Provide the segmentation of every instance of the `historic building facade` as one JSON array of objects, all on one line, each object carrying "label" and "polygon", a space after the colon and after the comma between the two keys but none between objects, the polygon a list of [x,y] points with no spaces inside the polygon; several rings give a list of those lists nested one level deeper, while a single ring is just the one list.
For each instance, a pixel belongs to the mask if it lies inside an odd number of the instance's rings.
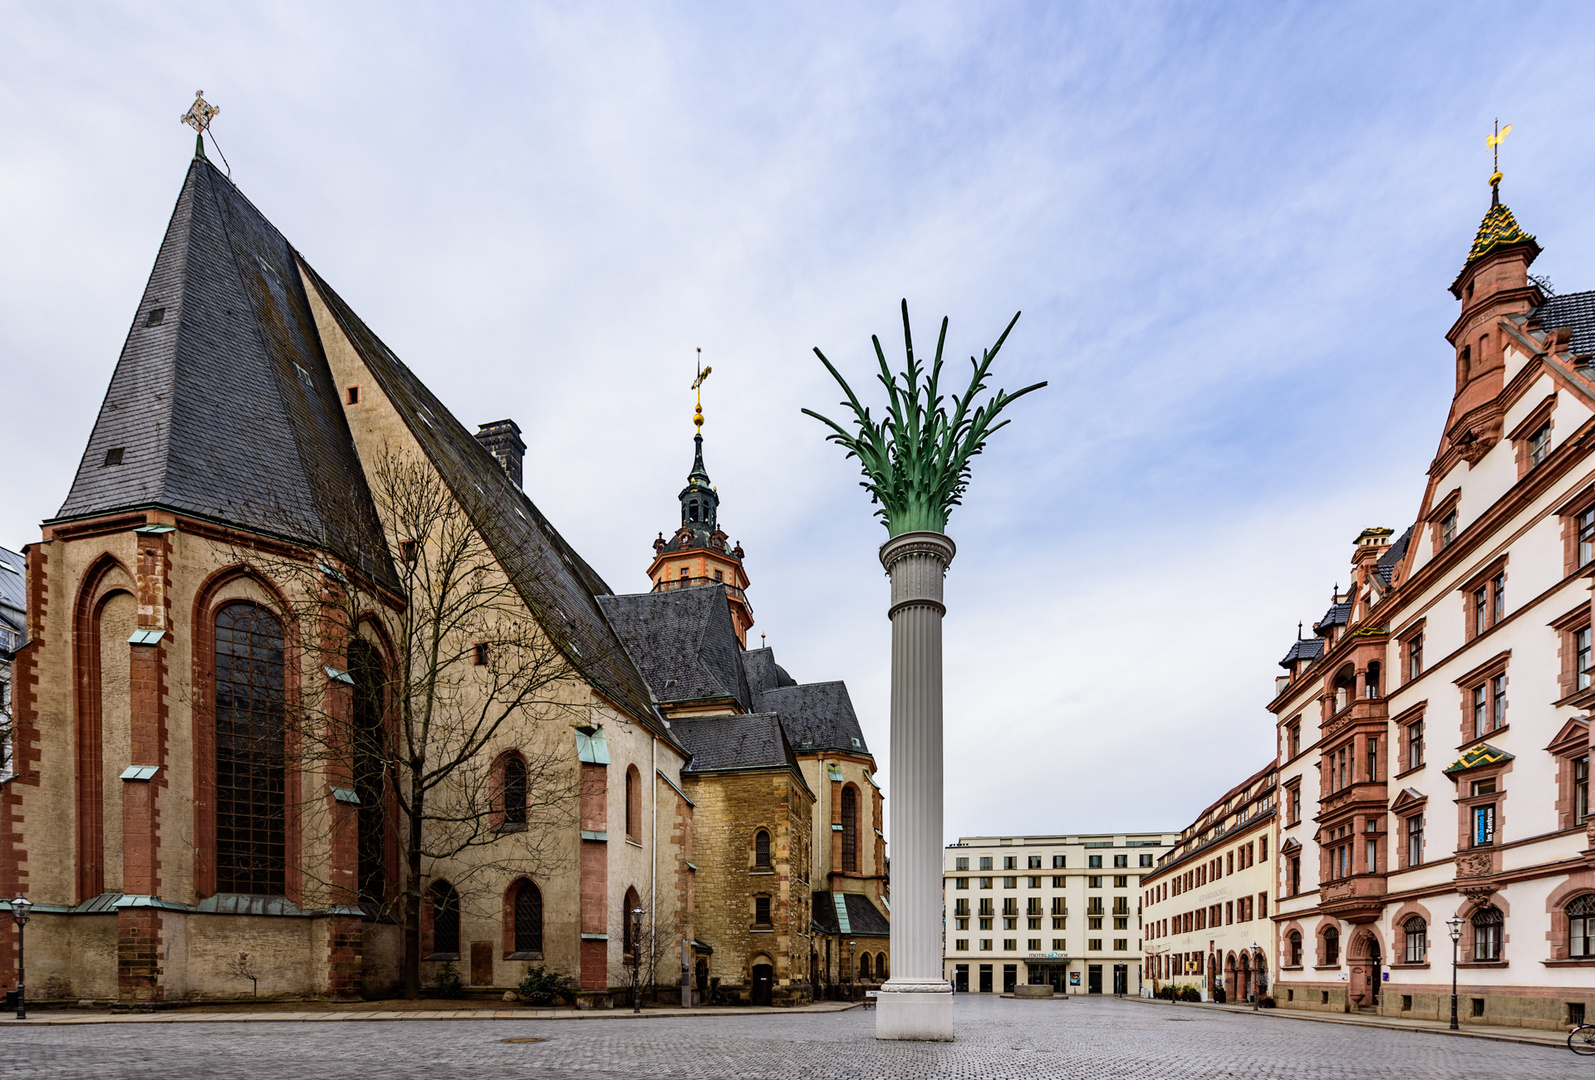
[{"label": "historic building facade", "polygon": [[[683,528],[653,562],[655,592],[616,596],[521,490],[523,440],[508,419],[467,431],[227,178],[200,155],[194,159],[70,493],[25,554],[26,639],[14,661],[15,771],[0,785],[0,891],[34,901],[28,936],[29,989],[41,997],[140,1000],[228,998],[258,991],[269,996],[383,996],[397,991],[405,964],[400,913],[415,905],[423,983],[455,969],[466,986],[512,987],[531,963],[571,975],[586,1003],[606,1004],[634,978],[781,1005],[810,999],[824,950],[814,902],[842,890],[884,903],[885,863],[872,761],[841,683],[796,684],[765,650],[742,649],[751,617],[739,547],[728,550],[705,504],[718,501],[699,458],[683,494]],[[427,700],[465,716],[511,705],[479,741],[466,722],[448,737],[463,757],[433,790],[443,812],[409,818],[413,778],[387,749],[415,693],[415,623],[435,582],[417,581],[455,550],[479,552],[465,577],[493,606],[479,638],[458,628],[438,630],[446,692]],[[511,653],[536,657],[544,675],[508,665]],[[14,961],[14,931],[6,918],[0,940]],[[422,822],[418,845],[400,845],[413,820]]]},{"label": "historic building facade", "polygon": [[1455,393],[1411,528],[1364,530],[1353,547],[1351,587],[1337,591],[1310,639],[1292,644],[1270,708],[1277,718],[1280,833],[1277,867],[1276,1000],[1281,1008],[1356,1010],[1435,1018],[1449,1014],[1455,926],[1461,1021],[1552,1028],[1582,1019],[1595,999],[1595,846],[1588,801],[1591,591],[1595,568],[1595,292],[1556,295],[1527,272],[1542,249],[1500,202],[1497,173],[1492,202],[1451,290],[1460,306],[1447,337],[1455,367]]},{"label": "historic building facade", "polygon": [[1276,767],[1272,762],[1205,809],[1180,835],[1172,850],[1158,858],[1155,869],[1141,879],[1145,932],[1143,994],[1153,994],[1165,987],[1196,990],[1208,1001],[1244,1002],[1266,988],[1273,936],[1274,854],[1277,849]]},{"label": "historic building facade", "polygon": [[1003,837],[966,837],[947,847],[943,881],[944,969],[956,992],[1011,993],[1018,984],[1050,984],[1058,994],[1139,993],[1144,982],[1141,881],[1153,871],[1159,853],[1179,839],[1173,833]]},{"label": "historic building facade", "polygon": [[0,779],[10,776],[10,740],[12,717],[12,665],[15,653],[25,641],[26,625],[25,560],[20,553],[0,547]]}]

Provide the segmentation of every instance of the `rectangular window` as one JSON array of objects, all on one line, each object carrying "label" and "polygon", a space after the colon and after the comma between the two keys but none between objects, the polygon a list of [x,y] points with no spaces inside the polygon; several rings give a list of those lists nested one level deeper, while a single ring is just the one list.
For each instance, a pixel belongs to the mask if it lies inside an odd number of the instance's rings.
[{"label": "rectangular window", "polygon": [[980,951],[992,951],[992,939],[979,939],[979,947]]},{"label": "rectangular window", "polygon": [[1423,671],[1423,645],[1424,635],[1420,633],[1411,637],[1408,642],[1408,681],[1415,680],[1420,677]]},{"label": "rectangular window", "polygon": [[1062,876],[1052,876],[1052,888],[1065,888],[1065,878]]},{"label": "rectangular window", "polygon": [[1013,917],[1018,915],[1018,901],[1016,897],[1005,897],[1003,900],[1003,912],[1004,916]]},{"label": "rectangular window", "polygon": [[1299,823],[1301,819],[1301,795],[1299,787],[1292,787],[1288,789],[1289,809],[1289,819],[1291,824]]},{"label": "rectangular window", "polygon": [[983,931],[989,931],[993,929],[993,918],[989,917],[982,917],[978,919],[978,928]]},{"label": "rectangular window", "polygon": [[1409,866],[1417,866],[1423,862],[1423,842],[1424,820],[1422,815],[1415,815],[1406,819],[1407,835],[1407,860]]},{"label": "rectangular window", "polygon": [[1031,930],[1037,930],[1041,929],[1041,918],[1027,918],[1027,928]]},{"label": "rectangular window", "polygon": [[1502,621],[1506,613],[1505,590],[1505,573],[1499,573],[1491,580],[1491,598],[1490,625],[1494,625]]},{"label": "rectangular window", "polygon": [[980,877],[978,880],[978,888],[985,890],[990,890],[993,886],[993,878],[989,877]]},{"label": "rectangular window", "polygon": [[1011,952],[1016,950],[1017,939],[1003,939],[1003,950]]},{"label": "rectangular window", "polygon": [[1114,930],[1128,930],[1128,919],[1125,917],[1114,917]]},{"label": "rectangular window", "polygon": [[1574,825],[1583,824],[1590,816],[1589,789],[1589,755],[1585,754],[1573,761],[1573,803]]},{"label": "rectangular window", "polygon": [[1289,755],[1292,757],[1299,755],[1301,747],[1301,727],[1299,721],[1290,723],[1288,730],[1288,737]]},{"label": "rectangular window", "polygon": [[1423,740],[1424,728],[1422,718],[1414,721],[1407,726],[1408,747],[1407,762],[1407,769],[1413,769],[1423,765]]},{"label": "rectangular window", "polygon": [[1114,875],[1115,888],[1124,888],[1128,887],[1128,875]]},{"label": "rectangular window", "polygon": [[1064,952],[1066,947],[1064,939],[1052,939],[1052,951],[1059,952]]},{"label": "rectangular window", "polygon": [[1066,913],[1065,900],[1062,896],[1056,896],[1052,898],[1051,911],[1052,915],[1061,915]]},{"label": "rectangular window", "polygon": [[1010,870],[1017,869],[1017,857],[1013,856],[1006,856],[1004,859],[1004,870]]},{"label": "rectangular window", "polygon": [[1153,866],[1153,856],[1150,854],[1141,854],[1139,857],[1139,866],[1145,868],[1149,868]]},{"label": "rectangular window", "polygon": [[1475,738],[1481,738],[1488,732],[1488,691],[1486,685],[1482,684],[1474,688],[1472,695],[1473,730]]},{"label": "rectangular window", "polygon": [[967,917],[970,913],[969,908],[968,898],[959,898],[954,901],[954,915]]},{"label": "rectangular window", "polygon": [[[1500,959],[1502,925],[1497,923],[1482,925],[1474,924],[1475,946],[1475,961],[1494,961]],[[1482,1015],[1482,999],[1473,999],[1475,1006],[1474,1015]]]},{"label": "rectangular window", "polygon": [[1378,873],[1377,844],[1377,839],[1370,838],[1366,840],[1365,850],[1366,862],[1366,872],[1371,874]]},{"label": "rectangular window", "polygon": [[959,871],[967,871],[969,868],[969,861],[968,857],[958,857],[955,861],[955,869]]},{"label": "rectangular window", "polygon": [[1042,866],[1042,856],[1029,856],[1027,862],[1027,869],[1040,869]]},{"label": "rectangular window", "polygon": [[1066,867],[1066,855],[1054,855],[1052,858],[1052,868],[1057,869],[1062,869]]},{"label": "rectangular window", "polygon": [[983,917],[989,917],[994,915],[994,903],[992,897],[983,897],[979,899],[979,905],[978,914]]},{"label": "rectangular window", "polygon": [[1099,889],[1103,887],[1103,877],[1099,875],[1088,876],[1088,888]]},{"label": "rectangular window", "polygon": [[1577,539],[1577,558],[1579,567],[1586,566],[1595,560],[1595,505],[1578,514],[1576,519]]},{"label": "rectangular window", "polygon": [[1115,868],[1127,868],[1128,864],[1128,856],[1120,854],[1113,857],[1114,861],[1113,864]]},{"label": "rectangular window", "polygon": [[1041,939],[1027,939],[1027,949],[1030,951],[1037,952],[1041,951]]},{"label": "rectangular window", "polygon": [[1088,858],[1088,868],[1093,869],[1101,869],[1103,864],[1101,855],[1090,855]]},{"label": "rectangular window", "polygon": [[1544,461],[1550,450],[1551,434],[1551,424],[1547,421],[1531,435],[1528,441],[1528,460],[1531,468]]},{"label": "rectangular window", "polygon": [[955,888],[959,890],[967,890],[969,879],[966,877],[959,877],[955,879]]},{"label": "rectangular window", "polygon": [[1041,877],[1032,875],[1028,877],[1027,882],[1028,887],[1034,889],[1041,887]]},{"label": "rectangular window", "polygon": [[1008,889],[1013,889],[1017,888],[1017,877],[1013,876],[1005,876],[1003,879],[1003,888]]},{"label": "rectangular window", "polygon": [[1455,539],[1457,533],[1458,519],[1456,510],[1452,510],[1441,519],[1440,526],[1440,546],[1442,550],[1449,546]]},{"label": "rectangular window", "polygon": [[955,951],[962,952],[969,952],[968,939],[955,939]]},{"label": "rectangular window", "polygon": [[1574,632],[1573,637],[1575,660],[1575,685],[1577,690],[1588,689],[1591,683],[1591,628],[1587,626]]},{"label": "rectangular window", "polygon": [[771,925],[771,898],[767,896],[757,896],[755,900],[755,925]]},{"label": "rectangular window", "polygon": [[1102,939],[1098,938],[1090,938],[1088,941],[1088,951],[1102,951]]},{"label": "rectangular window", "polygon": [[1474,636],[1482,635],[1488,627],[1488,589],[1481,585],[1473,594]]},{"label": "rectangular window", "polygon": [[1492,713],[1493,722],[1492,729],[1498,729],[1506,726],[1507,722],[1506,715],[1507,702],[1505,689],[1506,683],[1506,677],[1504,673],[1494,677],[1491,681]]},{"label": "rectangular window", "polygon": [[1027,903],[1026,915],[1034,916],[1042,914],[1042,901],[1040,897],[1029,897]]},{"label": "rectangular window", "polygon": [[1114,939],[1114,950],[1123,952],[1128,950],[1128,939],[1124,938]]},{"label": "rectangular window", "polygon": [[1495,837],[1495,804],[1484,804],[1473,807],[1473,845],[1477,847],[1493,845]]},{"label": "rectangular window", "polygon": [[1017,923],[1018,921],[1016,917],[1005,917],[1003,920],[1003,930],[1013,930],[1017,928]]},{"label": "rectangular window", "polygon": [[955,918],[955,929],[961,931],[968,931],[969,918]]},{"label": "rectangular window", "polygon": [[991,856],[982,856],[979,861],[979,869],[983,871],[990,871],[993,867],[993,860]]},{"label": "rectangular window", "polygon": [[1378,739],[1370,737],[1366,742],[1367,758],[1367,780],[1373,784],[1379,781],[1378,758]]},{"label": "rectangular window", "polygon": [[1066,917],[1054,917],[1052,920],[1052,929],[1057,930],[1061,930],[1065,929],[1066,923]]}]

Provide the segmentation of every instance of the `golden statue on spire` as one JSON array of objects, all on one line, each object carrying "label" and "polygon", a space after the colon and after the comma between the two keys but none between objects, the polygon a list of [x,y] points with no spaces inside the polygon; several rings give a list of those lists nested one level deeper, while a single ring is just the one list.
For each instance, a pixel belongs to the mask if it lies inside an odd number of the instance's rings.
[{"label": "golden statue on spire", "polygon": [[702,365],[701,348],[698,348],[696,365],[697,375],[690,388],[695,390],[697,394],[697,400],[694,419],[695,426],[701,432],[704,420],[701,403],[701,388],[703,383],[712,372],[712,367],[706,367]]},{"label": "golden statue on spire", "polygon": [[1502,129],[1497,118],[1495,122],[1495,133],[1487,137],[1487,147],[1492,150],[1493,158],[1493,170],[1489,182],[1492,189],[1496,189],[1498,199],[1498,188],[1503,176],[1499,169],[1499,144],[1512,132],[1512,125],[1508,124]]},{"label": "golden statue on spire", "polygon": [[205,101],[203,97],[203,90],[197,90],[196,98],[187,113],[180,117],[180,122],[188,125],[201,135],[208,129],[213,118],[220,112],[220,108]]}]

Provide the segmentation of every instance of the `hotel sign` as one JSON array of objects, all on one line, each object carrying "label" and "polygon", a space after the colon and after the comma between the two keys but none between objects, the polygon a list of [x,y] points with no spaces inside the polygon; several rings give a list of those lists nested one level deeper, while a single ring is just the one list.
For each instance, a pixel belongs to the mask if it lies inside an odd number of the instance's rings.
[{"label": "hotel sign", "polygon": [[1027,954],[1026,959],[1030,961],[1063,960],[1067,960],[1069,955],[1065,952],[1032,952]]}]

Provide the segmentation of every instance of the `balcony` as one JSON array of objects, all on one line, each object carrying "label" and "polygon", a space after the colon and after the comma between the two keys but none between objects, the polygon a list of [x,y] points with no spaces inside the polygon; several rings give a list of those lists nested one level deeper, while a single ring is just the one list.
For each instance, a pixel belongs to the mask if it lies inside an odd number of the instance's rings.
[{"label": "balcony", "polygon": [[1367,923],[1376,921],[1382,912],[1386,890],[1386,882],[1384,874],[1361,874],[1321,883],[1319,887],[1319,909],[1322,913],[1354,923]]},{"label": "balcony", "polygon": [[710,585],[722,585],[729,596],[740,601],[751,610],[751,606],[746,599],[744,590],[727,582],[705,577],[683,577],[671,579],[664,579],[654,585],[653,592],[665,591]]}]

